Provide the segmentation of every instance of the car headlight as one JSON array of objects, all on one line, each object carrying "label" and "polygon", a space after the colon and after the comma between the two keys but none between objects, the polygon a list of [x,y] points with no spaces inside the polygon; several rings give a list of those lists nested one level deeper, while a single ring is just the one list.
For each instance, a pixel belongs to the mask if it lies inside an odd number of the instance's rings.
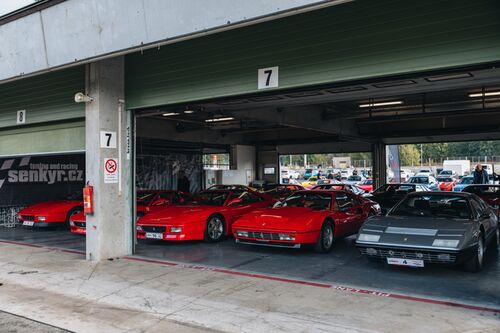
[{"label": "car headlight", "polygon": [[374,210],[381,211],[381,207],[380,204],[375,204],[372,206],[376,209]]},{"label": "car headlight", "polygon": [[293,241],[295,240],[295,236],[294,235],[286,234],[278,234],[280,240],[285,241]]},{"label": "car headlight", "polygon": [[248,232],[246,231],[236,231],[236,236],[241,237],[248,237]]},{"label": "car headlight", "polygon": [[439,247],[455,248],[458,246],[459,242],[459,240],[455,240],[439,239],[435,239],[433,242],[432,246]]},{"label": "car headlight", "polygon": [[139,226],[139,224],[136,228],[137,231],[143,231],[143,230],[142,226]]},{"label": "car headlight", "polygon": [[360,234],[358,237],[358,241],[373,242],[378,242],[380,238],[380,235],[366,234]]},{"label": "car headlight", "polygon": [[38,216],[37,219],[39,221],[43,221],[41,222],[46,221],[46,217],[44,216]]},{"label": "car headlight", "polygon": [[182,231],[182,227],[171,227],[170,230],[171,233],[181,233]]},{"label": "car headlight", "polygon": [[75,225],[73,221],[71,219],[69,222],[70,226],[73,226],[74,228]]}]

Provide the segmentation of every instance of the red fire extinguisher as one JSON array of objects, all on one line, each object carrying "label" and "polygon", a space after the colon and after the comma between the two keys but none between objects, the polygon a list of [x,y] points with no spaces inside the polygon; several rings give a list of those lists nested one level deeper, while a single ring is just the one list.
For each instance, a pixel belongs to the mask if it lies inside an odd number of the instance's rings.
[{"label": "red fire extinguisher", "polygon": [[93,214],[93,186],[92,186],[87,183],[87,185],[83,188],[84,214]]}]

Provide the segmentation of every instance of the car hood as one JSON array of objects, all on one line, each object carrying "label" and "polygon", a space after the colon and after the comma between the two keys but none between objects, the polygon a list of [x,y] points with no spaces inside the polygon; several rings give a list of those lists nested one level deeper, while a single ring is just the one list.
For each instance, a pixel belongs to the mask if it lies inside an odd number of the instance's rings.
[{"label": "car hood", "polygon": [[66,208],[73,206],[83,205],[83,201],[67,200],[55,200],[53,201],[48,201],[35,204],[27,207],[28,208],[23,209],[18,213],[23,214],[38,214],[49,213],[55,211],[68,209]]},{"label": "car hood", "polygon": [[382,244],[409,247],[428,247],[433,248],[432,244],[435,239],[460,240],[458,247],[462,247],[470,243],[474,222],[469,220],[457,219],[436,218],[414,217],[404,217],[382,216],[371,218],[365,222],[359,232],[359,234],[365,233],[381,235],[378,244]]},{"label": "car hood", "polygon": [[185,205],[181,206],[174,206],[164,207],[153,212],[147,214],[140,218],[137,223],[140,224],[146,224],[157,225],[177,223],[189,223],[207,219],[209,215],[221,209],[223,207],[215,206],[193,205]]},{"label": "car hood", "polygon": [[261,209],[245,215],[238,220],[233,225],[233,229],[238,228],[244,228],[262,230],[275,230],[301,232],[319,230],[319,226],[323,221],[327,212],[313,210],[309,208],[295,207],[282,207],[280,208],[273,208]]}]

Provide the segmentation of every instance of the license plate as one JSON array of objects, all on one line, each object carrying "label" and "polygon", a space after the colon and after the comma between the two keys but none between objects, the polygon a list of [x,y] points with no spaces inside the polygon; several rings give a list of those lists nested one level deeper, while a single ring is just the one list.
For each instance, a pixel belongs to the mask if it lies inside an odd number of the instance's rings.
[{"label": "license plate", "polygon": [[163,234],[161,233],[153,233],[147,232],[146,234],[146,238],[151,239],[161,239],[159,240],[163,239]]},{"label": "license plate", "polygon": [[23,226],[34,226],[34,222],[32,221],[24,221],[23,224]]},{"label": "license plate", "polygon": [[391,265],[407,266],[412,267],[424,267],[424,261],[422,260],[409,259],[395,258],[387,258],[387,263]]}]

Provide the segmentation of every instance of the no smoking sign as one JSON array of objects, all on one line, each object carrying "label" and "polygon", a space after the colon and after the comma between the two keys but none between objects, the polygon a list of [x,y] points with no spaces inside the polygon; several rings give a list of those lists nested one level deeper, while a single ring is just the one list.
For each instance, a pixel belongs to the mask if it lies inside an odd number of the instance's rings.
[{"label": "no smoking sign", "polygon": [[105,158],[104,161],[104,183],[108,184],[117,183],[118,183],[118,164],[117,159],[113,158]]}]

